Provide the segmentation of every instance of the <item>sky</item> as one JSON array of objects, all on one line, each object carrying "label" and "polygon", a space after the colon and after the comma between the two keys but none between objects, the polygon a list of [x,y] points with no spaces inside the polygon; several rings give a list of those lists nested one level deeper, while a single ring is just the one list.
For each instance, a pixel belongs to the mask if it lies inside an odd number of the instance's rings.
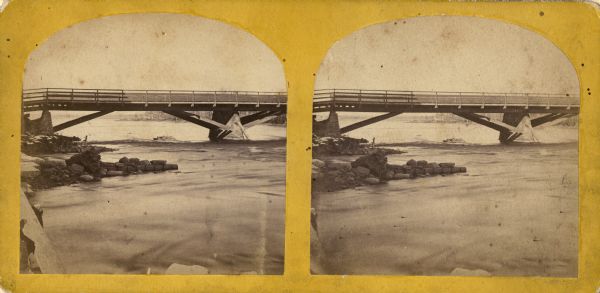
[{"label": "sky", "polygon": [[24,76],[24,89],[52,87],[115,89],[227,90],[270,91],[286,91],[286,83],[282,65],[272,50],[251,34],[228,24],[194,16],[170,14],[130,14],[104,17],[77,24],[56,33],[38,47],[29,57]]},{"label": "sky", "polygon": [[431,91],[468,91],[579,94],[579,88],[576,72],[564,54],[548,40],[540,35],[517,26],[494,20],[472,17],[449,16],[421,17],[395,21],[370,26],[355,32],[333,44],[322,63],[317,75],[315,89],[343,88],[354,89],[420,90]]}]

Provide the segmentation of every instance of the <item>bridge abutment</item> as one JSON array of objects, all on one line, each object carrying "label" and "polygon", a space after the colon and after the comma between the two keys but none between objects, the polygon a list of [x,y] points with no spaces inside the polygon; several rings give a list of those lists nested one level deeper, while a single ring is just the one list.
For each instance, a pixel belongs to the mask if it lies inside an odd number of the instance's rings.
[{"label": "bridge abutment", "polygon": [[323,137],[340,137],[341,135],[338,116],[336,112],[333,109],[329,114],[328,118],[322,121],[317,121],[313,118],[313,133],[318,136]]},{"label": "bridge abutment", "polygon": [[22,132],[37,135],[43,134],[45,135],[49,135],[54,133],[51,114],[49,110],[43,110],[40,118],[36,119],[29,119],[29,114],[24,114],[23,119]]}]

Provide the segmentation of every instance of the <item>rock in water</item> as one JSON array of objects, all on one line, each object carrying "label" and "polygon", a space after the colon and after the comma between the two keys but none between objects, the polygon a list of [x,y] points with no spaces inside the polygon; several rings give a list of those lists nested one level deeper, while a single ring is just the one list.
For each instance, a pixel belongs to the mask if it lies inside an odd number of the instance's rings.
[{"label": "rock in water", "polygon": [[379,184],[380,182],[381,181],[377,178],[373,177],[369,177],[365,179],[364,178],[364,182],[368,184],[374,185],[375,184]]},{"label": "rock in water", "polygon": [[94,177],[88,174],[84,174],[79,177],[79,179],[85,182],[90,182],[94,180]]},{"label": "rock in water", "polygon": [[162,165],[166,164],[166,160],[153,160],[149,162],[153,165]]},{"label": "rock in water", "polygon": [[85,170],[85,169],[82,165],[75,163],[74,163],[70,165],[69,168],[70,169],[72,173],[76,174],[80,174],[84,172]]},{"label": "rock in water", "polygon": [[176,164],[165,164],[164,167],[165,172],[167,170],[176,170],[178,169],[178,165]]},{"label": "rock in water", "polygon": [[66,161],[67,166],[71,166],[73,164],[77,164],[83,166],[85,170],[90,174],[95,175],[99,175],[101,167],[101,158],[97,150],[91,149],[75,155],[68,159]]},{"label": "rock in water", "polygon": [[178,264],[176,263],[172,263],[167,269],[165,273],[165,274],[172,275],[204,275],[209,274],[209,273],[208,269],[202,266],[196,265],[190,265],[192,266]]},{"label": "rock in water", "polygon": [[317,159],[313,159],[312,161],[312,165],[316,167],[321,168],[325,167],[326,163],[321,160]]},{"label": "rock in water", "polygon": [[353,172],[355,173],[357,177],[362,178],[366,177],[370,174],[370,170],[368,168],[360,166],[353,168]]},{"label": "rock in water", "polygon": [[357,167],[361,166],[369,169],[371,173],[380,178],[384,179],[387,175],[387,159],[386,155],[382,152],[375,152],[375,153],[363,156],[351,163],[351,167]]},{"label": "rock in water", "polygon": [[341,161],[337,160],[331,160],[326,163],[326,166],[329,168],[339,170],[350,171],[352,168],[352,166],[350,162]]}]

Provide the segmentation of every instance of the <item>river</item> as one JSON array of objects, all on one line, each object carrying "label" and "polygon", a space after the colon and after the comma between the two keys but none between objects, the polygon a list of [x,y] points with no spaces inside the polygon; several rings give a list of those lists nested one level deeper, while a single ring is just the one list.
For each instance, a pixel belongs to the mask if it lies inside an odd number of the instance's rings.
[{"label": "river", "polygon": [[[44,208],[43,220],[46,233],[55,247],[67,273],[78,274],[162,274],[170,264],[199,265],[208,269],[210,274],[283,274],[285,184],[285,126],[259,125],[247,130],[253,141],[214,144],[206,141],[208,131],[191,123],[177,121],[130,121],[109,115],[65,130],[61,134],[87,137],[90,142],[117,149],[113,152],[102,153],[102,160],[113,162],[124,156],[145,159],[163,159],[179,165],[179,170],[160,173],[103,178],[100,182],[75,184],[36,192],[34,199]],[[172,141],[152,141],[155,136],[172,136]],[[70,117],[54,117],[55,124]]]},{"label": "river", "polygon": [[[390,163],[403,164],[410,159],[452,163],[469,168],[466,174],[393,181],[385,184],[314,194],[312,204],[316,212],[317,233],[312,232],[312,271],[318,274],[349,274],[426,275],[476,274],[577,277],[578,243],[578,159],[577,128],[553,126],[535,128],[536,143],[515,143],[511,145],[499,145],[496,132],[472,123],[444,123],[410,122],[411,117],[397,117],[348,133],[354,137],[362,137],[398,148],[408,153],[387,156]],[[340,124],[344,126],[369,116],[360,114],[340,114]],[[465,141],[459,144],[442,143],[447,138],[457,138]],[[345,160],[352,160],[356,157],[338,157]]]}]

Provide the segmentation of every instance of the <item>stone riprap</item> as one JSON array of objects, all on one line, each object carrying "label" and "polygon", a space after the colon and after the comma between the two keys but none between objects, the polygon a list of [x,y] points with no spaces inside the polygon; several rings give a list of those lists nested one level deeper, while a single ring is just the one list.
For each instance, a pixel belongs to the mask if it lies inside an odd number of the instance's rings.
[{"label": "stone riprap", "polygon": [[423,160],[408,160],[405,165],[388,164],[386,154],[380,150],[373,153],[362,156],[352,162],[331,159],[325,160],[313,159],[312,166],[312,178],[313,182],[312,186],[313,192],[333,191],[365,185],[371,185],[383,183],[391,180],[412,179],[422,177],[435,176],[439,175],[443,176],[458,173],[467,173],[466,167],[457,166],[451,162],[442,163],[430,162]]},{"label": "stone riprap", "polygon": [[98,151],[92,148],[80,153],[76,154],[65,160],[47,158],[43,159],[31,157],[24,155],[22,160],[26,163],[26,168],[22,174],[22,180],[30,184],[33,189],[40,189],[71,184],[78,182],[86,182],[99,181],[102,177],[124,176],[149,172],[159,172],[178,169],[178,165],[169,163],[164,160],[141,160],[138,158],[131,158],[123,157],[117,162],[102,162],[101,157]]}]

